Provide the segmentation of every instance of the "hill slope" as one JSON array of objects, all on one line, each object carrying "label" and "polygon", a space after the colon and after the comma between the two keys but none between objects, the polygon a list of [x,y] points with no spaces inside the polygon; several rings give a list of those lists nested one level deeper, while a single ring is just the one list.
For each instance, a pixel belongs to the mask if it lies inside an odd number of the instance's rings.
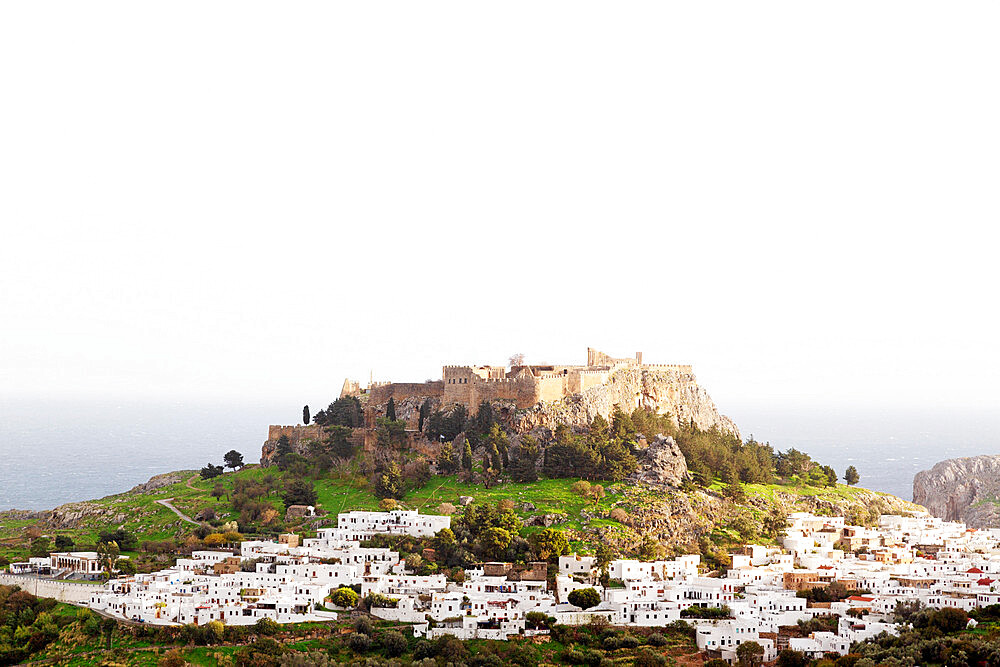
[{"label": "hill slope", "polygon": [[[606,495],[597,501],[579,496],[570,489],[576,479],[545,479],[529,483],[507,483],[488,488],[480,484],[463,483],[453,476],[433,476],[425,486],[407,492],[400,505],[434,514],[442,502],[458,505],[459,496],[472,496],[476,503],[496,503],[507,498],[515,502],[515,510],[525,523],[524,535],[548,525],[566,531],[575,549],[590,552],[598,542],[614,544],[622,554],[636,554],[647,536],[659,540],[661,552],[717,551],[748,541],[769,541],[774,533],[767,520],[773,515],[801,511],[844,516],[858,523],[871,523],[882,513],[923,511],[921,507],[889,495],[849,486],[819,487],[804,485],[745,485],[746,499],[738,503],[725,497],[718,483],[706,489],[679,491],[631,481],[605,484]],[[254,465],[204,481],[193,471],[179,471],[158,477],[125,493],[94,500],[69,504],[29,517],[0,513],[0,553],[10,559],[26,557],[36,534],[70,536],[77,545],[94,544],[100,531],[124,528],[141,540],[168,540],[180,544],[197,529],[158,501],[170,499],[173,506],[193,518],[214,512],[213,525],[241,518],[230,499],[234,485],[270,483],[275,489],[262,500],[274,510],[274,517],[263,529],[269,533],[291,530],[307,531],[335,519],[336,513],[353,509],[378,509],[379,502],[363,477],[348,468],[314,481],[319,509],[327,514],[324,518],[284,520],[285,510],[278,491],[287,475],[278,470]],[[217,499],[210,494],[218,483],[226,493]]]}]

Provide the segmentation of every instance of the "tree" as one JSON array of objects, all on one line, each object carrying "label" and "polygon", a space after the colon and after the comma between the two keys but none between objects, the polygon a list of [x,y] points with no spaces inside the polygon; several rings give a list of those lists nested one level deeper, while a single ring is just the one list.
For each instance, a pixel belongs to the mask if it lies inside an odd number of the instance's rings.
[{"label": "tree", "polygon": [[485,554],[494,558],[499,558],[511,543],[512,537],[511,533],[503,528],[495,527],[491,527],[482,532],[479,538],[479,542]]},{"label": "tree", "polygon": [[578,589],[570,592],[567,599],[569,603],[586,610],[597,605],[601,602],[601,596],[593,587]]},{"label": "tree", "polygon": [[386,418],[391,421],[396,421],[396,408],[394,398],[390,396],[386,409]]},{"label": "tree", "polygon": [[310,409],[308,405],[304,405],[302,413],[302,419],[303,425],[307,425],[310,423],[311,419]]},{"label": "tree", "polygon": [[611,561],[617,557],[617,550],[611,545],[604,542],[598,542],[595,552],[595,563],[600,570],[607,571]]},{"label": "tree", "polygon": [[234,449],[227,452],[224,456],[224,460],[226,467],[233,469],[244,467],[243,455]]},{"label": "tree", "polygon": [[569,549],[569,543],[563,531],[551,528],[547,528],[532,535],[530,541],[535,552],[540,560],[549,560],[568,553]]},{"label": "tree", "polygon": [[201,469],[200,473],[201,479],[210,479],[221,475],[224,471],[223,466],[217,466],[209,462],[206,466]]},{"label": "tree", "polygon": [[775,663],[775,667],[806,667],[807,662],[803,653],[790,649],[783,649],[779,654],[776,662]]},{"label": "tree", "polygon": [[57,535],[55,538],[54,545],[57,550],[64,550],[72,548],[75,544],[73,539],[67,535]]},{"label": "tree", "polygon": [[203,541],[207,547],[218,547],[226,542],[225,536],[220,533],[212,533],[204,537]]},{"label": "tree", "polygon": [[286,506],[299,505],[316,506],[318,498],[317,493],[314,488],[313,483],[303,478],[294,478],[287,483],[282,498]]},{"label": "tree", "polygon": [[356,446],[349,440],[353,433],[352,429],[348,427],[334,425],[324,429],[328,436],[326,442],[335,456],[342,458],[351,458],[355,455]]},{"label": "tree", "polygon": [[138,544],[138,541],[135,535],[122,528],[112,531],[100,531],[98,539],[99,542],[109,542],[113,541],[118,545],[120,550],[129,551],[135,550]]},{"label": "tree", "polygon": [[525,359],[525,355],[522,353],[515,353],[510,356],[509,361],[509,367],[523,366]]},{"label": "tree", "polygon": [[762,520],[762,528],[765,534],[773,539],[777,539],[785,530],[788,524],[787,515],[779,509],[774,509]]},{"label": "tree", "polygon": [[830,466],[822,466],[821,470],[826,477],[825,485],[831,487],[835,487],[837,482],[838,477],[836,471]]},{"label": "tree", "polygon": [[381,471],[376,471],[373,491],[376,497],[381,498],[401,498],[404,492],[402,476],[400,469],[397,463],[394,460],[389,466]]},{"label": "tree", "polygon": [[323,426],[339,425],[354,428],[362,426],[363,419],[360,401],[356,396],[347,396],[336,400],[328,406],[325,410],[321,410],[313,416],[313,423]]},{"label": "tree", "polygon": [[854,485],[858,483],[860,479],[859,473],[854,465],[849,466],[845,472],[844,477],[845,482],[849,485]]},{"label": "tree", "polygon": [[729,466],[723,473],[722,481],[726,484],[725,495],[736,503],[742,503],[746,499],[745,494],[738,476],[733,466]]},{"label": "tree", "polygon": [[762,664],[764,652],[763,648],[759,643],[752,641],[745,641],[737,647],[736,653],[739,667],[756,667]]},{"label": "tree", "polygon": [[115,569],[115,565],[119,557],[120,553],[119,545],[115,541],[105,542],[103,541],[98,544],[96,549],[99,561],[101,565],[106,578],[110,579]]},{"label": "tree", "polygon": [[40,537],[33,540],[30,549],[30,556],[40,558],[48,556],[50,552],[50,542],[48,538]]},{"label": "tree", "polygon": [[515,482],[532,482],[537,481],[538,475],[536,466],[539,455],[539,449],[537,441],[530,436],[525,435],[520,437],[520,443],[513,451],[514,455],[508,470],[511,477]]},{"label": "tree", "polygon": [[425,422],[431,414],[432,404],[430,399],[425,399],[419,408],[418,419],[418,430],[422,432],[424,429]]},{"label": "tree", "polygon": [[471,446],[467,439],[465,443],[462,456],[462,467],[468,471],[471,472],[473,468],[473,456]]},{"label": "tree", "polygon": [[339,607],[350,609],[357,607],[359,600],[359,594],[352,589],[347,587],[340,587],[331,596],[331,602],[335,605]]},{"label": "tree", "polygon": [[215,483],[211,492],[211,496],[218,499],[227,494],[225,486],[220,482]]}]

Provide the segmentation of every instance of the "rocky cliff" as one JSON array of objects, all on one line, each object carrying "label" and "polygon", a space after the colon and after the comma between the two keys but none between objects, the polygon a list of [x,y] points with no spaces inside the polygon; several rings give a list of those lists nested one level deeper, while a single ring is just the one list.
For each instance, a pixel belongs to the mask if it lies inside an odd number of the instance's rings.
[{"label": "rocky cliff", "polygon": [[554,428],[556,424],[588,425],[598,413],[607,419],[618,404],[627,412],[640,405],[663,414],[669,414],[675,423],[692,421],[702,430],[714,428],[739,436],[738,428],[732,420],[720,413],[706,390],[698,384],[693,374],[677,369],[662,369],[637,367],[619,370],[604,384],[551,403],[540,403],[526,410],[518,411],[515,427],[521,433],[537,427]]},{"label": "rocky cliff", "polygon": [[934,516],[953,521],[962,521],[975,528],[1000,527],[1000,470],[1000,455],[984,455],[942,461],[931,468],[916,474],[913,481],[913,501],[926,507]]}]

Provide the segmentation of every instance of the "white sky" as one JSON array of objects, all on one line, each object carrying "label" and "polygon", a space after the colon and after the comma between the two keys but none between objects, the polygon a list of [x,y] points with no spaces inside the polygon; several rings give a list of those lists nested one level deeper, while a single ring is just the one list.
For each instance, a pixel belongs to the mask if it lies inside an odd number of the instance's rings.
[{"label": "white sky", "polygon": [[503,2],[377,3],[131,2],[7,2],[0,9],[0,395],[271,398],[318,407],[336,397],[345,376],[415,381],[439,377],[442,363],[502,362],[519,350],[531,361],[582,362],[587,344],[621,357],[642,349],[648,361],[691,363],[720,406],[758,403],[997,407],[1000,403],[996,243],[1000,187],[1000,5],[994,2],[676,3]]}]

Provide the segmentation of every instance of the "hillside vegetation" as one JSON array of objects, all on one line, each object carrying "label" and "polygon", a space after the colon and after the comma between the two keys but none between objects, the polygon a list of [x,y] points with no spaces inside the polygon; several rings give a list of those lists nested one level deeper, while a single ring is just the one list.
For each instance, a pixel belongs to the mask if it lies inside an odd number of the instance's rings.
[{"label": "hillside vegetation", "polygon": [[[696,551],[719,559],[727,546],[745,541],[772,541],[779,527],[775,518],[796,510],[846,515],[863,524],[877,518],[877,512],[913,511],[920,508],[888,495],[843,485],[834,486],[746,484],[744,498],[736,500],[726,497],[726,486],[717,480],[707,488],[669,491],[627,481],[605,483],[602,494],[582,495],[578,478],[542,479],[532,482],[510,482],[492,485],[462,481],[455,474],[431,477],[421,486],[407,490],[397,505],[428,513],[460,511],[459,497],[471,496],[477,505],[494,505],[506,500],[525,526],[518,531],[524,538],[543,529],[543,523],[565,532],[573,550],[592,553],[598,543],[612,544],[621,555],[652,555]],[[233,521],[256,535],[272,536],[287,530],[310,531],[331,521],[339,511],[386,507],[368,482],[350,466],[312,481],[318,509],[325,514],[314,518],[284,520],[286,509],[281,490],[296,476],[290,471],[253,465],[204,481],[196,471],[181,471],[172,476],[184,479],[147,492],[129,492],[58,508],[49,518],[15,519],[0,515],[0,556],[13,561],[55,546],[57,537],[69,538],[76,548],[96,544],[102,532],[122,529],[135,537],[135,543],[124,545],[126,552],[149,566],[162,566],[174,550],[184,551],[204,546],[204,539]],[[190,517],[211,517],[201,527],[187,522],[157,500],[165,500]],[[253,507],[240,509],[239,488],[261,492]]]}]

